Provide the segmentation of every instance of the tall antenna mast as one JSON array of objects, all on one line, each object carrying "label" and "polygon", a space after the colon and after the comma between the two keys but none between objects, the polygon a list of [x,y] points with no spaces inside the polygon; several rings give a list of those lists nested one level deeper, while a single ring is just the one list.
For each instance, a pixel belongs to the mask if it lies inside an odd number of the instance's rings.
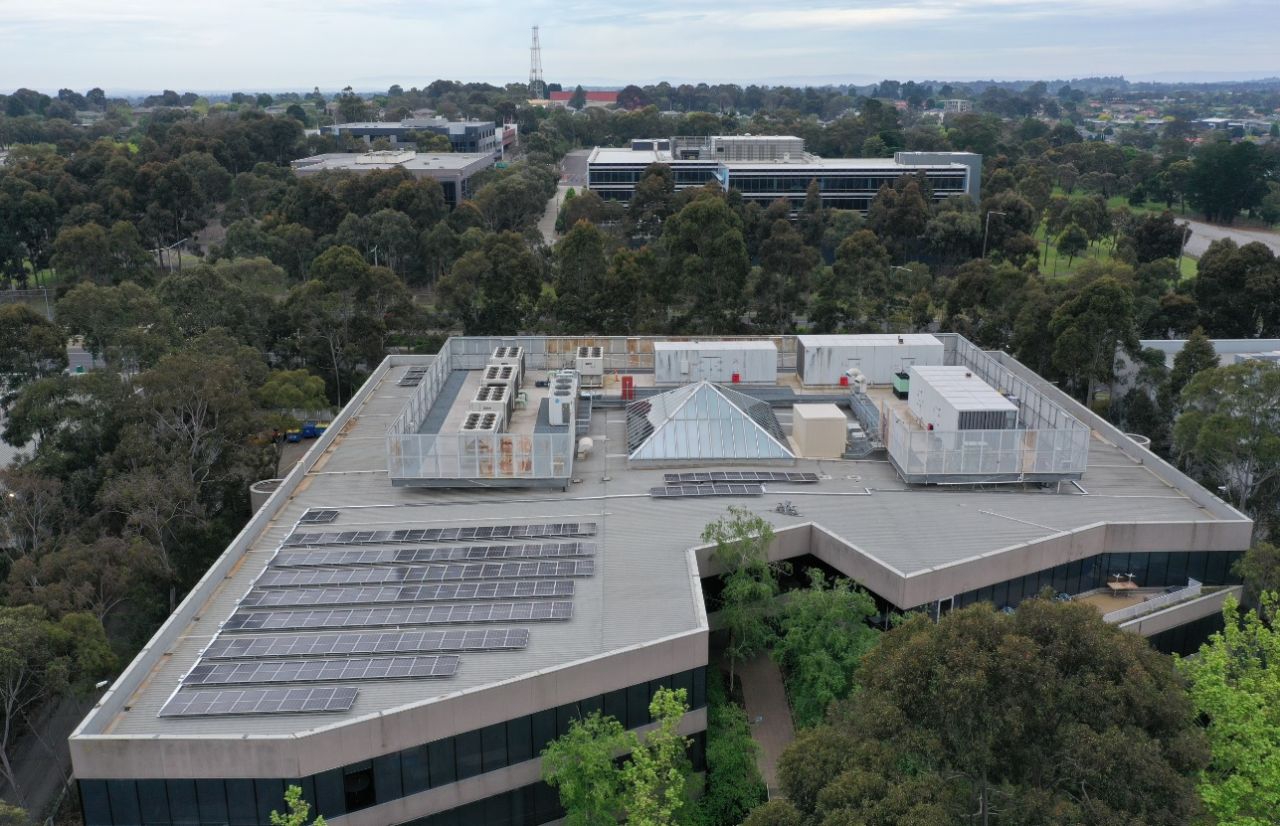
[{"label": "tall antenna mast", "polygon": [[539,27],[535,25],[532,29],[531,57],[529,83],[529,95],[531,99],[544,99],[546,95],[542,69],[541,50],[539,36]]}]

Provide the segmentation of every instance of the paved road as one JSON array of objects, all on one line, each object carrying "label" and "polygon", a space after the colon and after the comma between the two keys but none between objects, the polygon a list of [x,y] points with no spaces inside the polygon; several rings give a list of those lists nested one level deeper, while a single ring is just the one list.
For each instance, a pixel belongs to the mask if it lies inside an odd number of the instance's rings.
[{"label": "paved road", "polygon": [[562,174],[561,182],[580,189],[587,185],[587,163],[591,150],[585,149],[577,149],[569,152],[561,162]]},{"label": "paved road", "polygon": [[543,215],[538,222],[538,227],[547,245],[554,245],[557,239],[557,234],[555,226],[560,207],[570,186],[562,181],[558,186],[555,194],[549,200]]},{"label": "paved road", "polygon": [[760,751],[757,756],[757,765],[768,789],[770,800],[782,794],[777,777],[777,765],[782,753],[795,737],[795,732],[781,674],[777,665],[766,652],[742,664],[739,675],[745,709],[751,727],[753,739],[760,745]]},{"label": "paved road", "polygon": [[1275,253],[1280,254],[1280,233],[1264,230],[1223,227],[1187,219],[1181,219],[1191,226],[1191,233],[1185,248],[1186,254],[1198,258],[1205,252],[1212,241],[1226,238],[1230,238],[1240,245],[1258,241],[1270,247]]}]

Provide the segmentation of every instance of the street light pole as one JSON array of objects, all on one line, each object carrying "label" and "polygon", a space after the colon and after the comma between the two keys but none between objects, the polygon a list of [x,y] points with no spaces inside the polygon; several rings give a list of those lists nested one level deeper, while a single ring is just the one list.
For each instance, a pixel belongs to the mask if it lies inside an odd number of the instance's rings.
[{"label": "street light pole", "polygon": [[982,253],[982,258],[986,259],[990,223],[990,219],[992,215],[1006,216],[1006,213],[989,209],[986,214]]}]

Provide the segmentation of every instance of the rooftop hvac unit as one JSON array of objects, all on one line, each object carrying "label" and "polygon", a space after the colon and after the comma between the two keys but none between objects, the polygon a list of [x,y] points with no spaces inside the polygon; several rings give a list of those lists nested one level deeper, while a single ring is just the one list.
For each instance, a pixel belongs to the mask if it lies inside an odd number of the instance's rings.
[{"label": "rooftop hvac unit", "polygon": [[469,412],[464,419],[461,430],[465,433],[499,433],[502,427],[499,414],[491,412]]},{"label": "rooftop hvac unit", "polygon": [[557,387],[552,389],[548,399],[548,416],[550,425],[559,427],[572,425],[575,421],[575,415],[574,408],[576,400],[576,394],[574,390],[568,387]]},{"label": "rooftop hvac unit", "polygon": [[500,414],[503,423],[509,420],[514,404],[514,396],[510,385],[502,384],[484,385],[478,388],[470,406],[471,412],[491,412]]},{"label": "rooftop hvac unit", "polygon": [[524,369],[525,361],[523,347],[515,345],[509,346],[499,346],[495,348],[489,360],[489,365],[513,366],[517,371],[516,379],[517,389],[524,379]]},{"label": "rooftop hvac unit", "polygon": [[603,348],[596,346],[578,346],[575,364],[582,386],[599,387],[603,385],[604,363]]},{"label": "rooftop hvac unit", "polygon": [[550,393],[548,397],[548,415],[549,423],[553,426],[571,426],[575,425],[576,406],[578,387],[578,375],[576,371],[562,370],[555,375],[552,381]]},{"label": "rooftop hvac unit", "polygon": [[503,385],[508,386],[513,397],[519,386],[517,368],[509,365],[490,365],[483,370],[481,385]]}]

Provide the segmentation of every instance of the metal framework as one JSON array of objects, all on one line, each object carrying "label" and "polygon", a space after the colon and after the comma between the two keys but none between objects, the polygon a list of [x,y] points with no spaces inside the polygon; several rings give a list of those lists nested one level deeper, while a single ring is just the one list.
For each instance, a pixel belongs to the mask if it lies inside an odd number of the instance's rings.
[{"label": "metal framework", "polygon": [[539,27],[535,25],[532,29],[531,60],[530,64],[529,93],[531,99],[540,100],[546,97],[542,66],[539,32]]}]

